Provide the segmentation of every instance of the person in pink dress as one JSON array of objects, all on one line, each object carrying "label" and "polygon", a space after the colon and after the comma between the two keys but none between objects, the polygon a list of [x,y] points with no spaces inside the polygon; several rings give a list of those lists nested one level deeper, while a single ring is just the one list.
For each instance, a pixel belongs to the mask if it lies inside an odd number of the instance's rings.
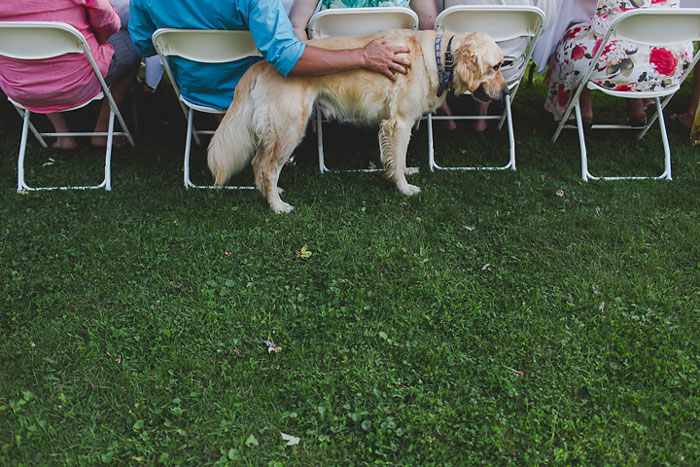
[{"label": "person in pink dress", "polygon": [[[555,120],[561,120],[580,81],[587,70],[611,23],[623,12],[638,8],[679,8],[679,0],[598,0],[596,12],[587,22],[576,24],[566,31],[551,59],[548,74],[548,93],[545,103],[545,109],[552,113]],[[615,39],[607,45],[591,78],[597,85],[614,90],[645,91],[678,83],[680,77],[691,61],[693,52],[691,43],[665,47],[646,46]],[[643,126],[647,120],[642,99],[627,99],[628,122],[634,126]],[[584,89],[580,96],[580,102],[582,117],[586,125],[592,124],[593,112],[590,90]]]},{"label": "person in pink dress", "polygon": [[[0,21],[51,21],[68,23],[80,31],[86,39],[99,69],[118,104],[123,100],[138,70],[139,59],[126,30],[120,30],[120,18],[108,0],[34,0],[30,2],[22,0],[1,0],[0,5]],[[33,112],[46,114],[57,132],[68,132],[70,129],[61,111],[88,102],[102,90],[90,64],[85,55],[69,54],[42,60],[20,60],[0,55],[0,86],[5,94]],[[95,126],[95,131],[107,131],[110,104],[104,99]],[[59,137],[53,146],[60,149],[72,149],[77,146],[73,137]],[[93,136],[91,142],[94,146],[105,146],[107,136]]]}]

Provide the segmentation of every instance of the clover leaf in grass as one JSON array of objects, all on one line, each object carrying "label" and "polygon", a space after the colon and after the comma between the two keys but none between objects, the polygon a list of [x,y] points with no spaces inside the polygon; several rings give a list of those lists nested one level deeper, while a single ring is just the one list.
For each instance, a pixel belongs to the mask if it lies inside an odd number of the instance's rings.
[{"label": "clover leaf in grass", "polygon": [[255,447],[259,446],[259,442],[258,441],[252,433],[246,440],[245,442],[246,446],[251,447]]}]

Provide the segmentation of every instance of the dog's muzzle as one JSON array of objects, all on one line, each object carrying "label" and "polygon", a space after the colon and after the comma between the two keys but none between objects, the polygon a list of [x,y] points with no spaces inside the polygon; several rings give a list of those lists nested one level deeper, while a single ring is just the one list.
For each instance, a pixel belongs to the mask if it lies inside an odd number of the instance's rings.
[{"label": "dog's muzzle", "polygon": [[485,89],[484,84],[485,83],[481,83],[477,89],[473,93],[472,91],[472,96],[477,100],[485,103],[490,101],[491,99],[502,100],[504,99],[506,95],[509,95],[509,90],[507,86],[503,87],[500,94],[494,96],[489,94]]},{"label": "dog's muzzle", "polygon": [[491,98],[485,90],[484,85],[482,82],[475,91],[472,92],[472,96],[478,101],[488,103],[491,99]]}]

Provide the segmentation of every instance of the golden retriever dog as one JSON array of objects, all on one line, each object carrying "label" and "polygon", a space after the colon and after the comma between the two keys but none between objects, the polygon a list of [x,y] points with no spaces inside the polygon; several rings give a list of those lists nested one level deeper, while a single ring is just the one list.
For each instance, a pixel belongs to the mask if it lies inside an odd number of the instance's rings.
[{"label": "golden retriever dog", "polygon": [[[421,189],[408,183],[405,175],[415,173],[417,169],[406,167],[406,153],[413,125],[423,115],[436,109],[445,99],[446,92],[438,97],[439,77],[435,48],[437,32],[430,31],[391,30],[363,37],[332,37],[310,41],[315,46],[330,49],[365,47],[371,40],[384,37],[387,45],[408,47],[411,67],[406,75],[398,74],[395,82],[380,74],[362,69],[322,76],[284,77],[265,61],[258,62],[245,73],[237,86],[234,99],[213,137],[208,147],[208,164],[218,186],[224,184],[232,174],[239,172],[252,160],[256,186],[263,193],[274,213],[289,212],[294,208],[280,198],[280,190],[277,185],[280,172],[288,158],[301,140],[314,105],[320,105],[325,115],[341,120],[379,125],[380,154],[387,178],[393,181],[404,195],[414,195]],[[508,90],[500,71],[503,59],[501,50],[486,33],[455,34],[452,39],[453,70],[450,87],[457,96],[469,91],[477,100],[500,99]],[[443,65],[448,42],[452,35],[448,34],[440,40]]]}]

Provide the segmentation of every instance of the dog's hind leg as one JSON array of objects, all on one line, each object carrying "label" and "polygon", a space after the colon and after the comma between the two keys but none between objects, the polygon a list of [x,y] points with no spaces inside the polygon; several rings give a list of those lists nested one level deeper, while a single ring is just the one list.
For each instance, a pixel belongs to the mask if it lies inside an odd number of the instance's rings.
[{"label": "dog's hind leg", "polygon": [[406,179],[407,174],[415,173],[413,170],[406,167],[406,154],[411,134],[412,123],[409,121],[391,119],[381,123],[379,134],[380,150],[382,160],[386,170],[386,176],[396,184],[398,189],[405,195],[413,195],[420,192],[420,188],[414,185],[409,184]]},{"label": "dog's hind leg", "polygon": [[257,187],[266,198],[270,207],[275,213],[290,212],[293,210],[293,206],[283,201],[280,197],[281,190],[277,185],[280,173],[284,165],[285,159],[280,164],[277,155],[278,151],[273,142],[272,148],[268,145],[259,147],[251,163],[255,174],[255,182]]},{"label": "dog's hind leg", "polygon": [[283,129],[278,127],[274,133],[274,137],[263,142],[252,162],[253,168],[255,173],[256,185],[265,196],[272,210],[276,213],[289,212],[293,211],[293,206],[283,201],[280,197],[281,190],[277,185],[281,171],[289,157],[304,135],[305,122],[289,122]]}]

